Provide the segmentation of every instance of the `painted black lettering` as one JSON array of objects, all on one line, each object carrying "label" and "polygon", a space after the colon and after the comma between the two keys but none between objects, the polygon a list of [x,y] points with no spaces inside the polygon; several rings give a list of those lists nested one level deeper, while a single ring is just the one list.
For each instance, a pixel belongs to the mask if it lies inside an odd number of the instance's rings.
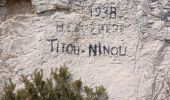
[{"label": "painted black lettering", "polygon": [[66,49],[66,50],[68,54],[72,54],[73,50],[73,48],[72,44],[68,44],[67,48]]},{"label": "painted black lettering", "polygon": [[106,53],[109,54],[110,52],[110,46],[107,46],[107,48],[104,44],[103,49],[103,53],[106,54]]},{"label": "painted black lettering", "polygon": [[108,13],[108,7],[104,7],[104,12],[106,16],[107,18],[109,14]]},{"label": "painted black lettering", "polygon": [[58,54],[59,50],[59,43],[57,43],[57,47],[56,51]]},{"label": "painted black lettering", "polygon": [[110,16],[110,18],[115,18],[116,20],[116,7],[111,7]]},{"label": "painted black lettering", "polygon": [[99,7],[95,8],[95,10],[97,14],[96,16],[100,16],[101,12],[101,6],[97,6]]},{"label": "painted black lettering", "polygon": [[92,56],[92,52],[95,57],[97,54],[97,47],[96,43],[93,47],[90,43],[89,48],[89,57]]},{"label": "painted black lettering", "polygon": [[80,51],[80,47],[78,46],[74,46],[74,54],[79,55]]},{"label": "painted black lettering", "polygon": [[61,43],[62,45],[62,53],[64,53],[65,49],[65,43]]},{"label": "painted black lettering", "polygon": [[111,26],[113,26],[112,30],[113,28],[113,32],[114,32],[118,30],[118,25],[114,24]]},{"label": "painted black lettering", "polygon": [[122,49],[122,46],[120,46],[119,49],[119,55],[121,56],[125,56],[126,54],[127,47],[124,48],[124,52]]},{"label": "painted black lettering", "polygon": [[102,53],[101,47],[101,43],[99,43],[98,47],[99,55],[103,54]]},{"label": "painted black lettering", "polygon": [[118,53],[118,48],[116,47],[112,47],[111,50],[111,54],[113,55],[117,55]]},{"label": "painted black lettering", "polygon": [[57,39],[47,39],[47,42],[48,40],[51,44],[50,43],[51,47],[51,51],[52,53],[54,49],[53,45],[53,42],[59,40]]}]

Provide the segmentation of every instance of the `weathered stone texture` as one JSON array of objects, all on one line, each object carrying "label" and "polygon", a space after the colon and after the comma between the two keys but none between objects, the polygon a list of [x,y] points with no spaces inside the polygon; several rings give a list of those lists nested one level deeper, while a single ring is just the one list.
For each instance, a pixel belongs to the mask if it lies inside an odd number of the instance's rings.
[{"label": "weathered stone texture", "polygon": [[[37,14],[17,14],[0,24],[0,68],[2,72],[0,75],[0,85],[3,84],[8,76],[12,76],[14,81],[20,87],[19,75],[23,74],[30,75],[35,69],[40,68],[45,70],[45,77],[49,75],[51,67],[55,68],[65,63],[73,74],[75,79],[81,78],[84,83],[91,86],[104,85],[107,89],[109,96],[109,100],[165,100],[165,96],[167,98],[166,88],[168,87],[167,81],[169,77],[169,71],[170,63],[169,59],[170,55],[170,13],[170,1],[166,0],[159,1],[157,0],[107,0],[109,1],[101,0],[32,0],[32,5],[36,13]],[[161,87],[163,83],[165,87]]]},{"label": "weathered stone texture", "polygon": [[5,6],[5,5],[7,2],[7,0],[0,0],[0,6]]}]

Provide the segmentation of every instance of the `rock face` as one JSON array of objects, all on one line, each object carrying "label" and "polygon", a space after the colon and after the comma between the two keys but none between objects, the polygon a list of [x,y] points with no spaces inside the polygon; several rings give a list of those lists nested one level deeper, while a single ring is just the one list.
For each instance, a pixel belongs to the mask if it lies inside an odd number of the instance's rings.
[{"label": "rock face", "polygon": [[10,13],[9,9],[11,5],[0,2],[0,72],[0,85],[2,86],[8,77],[12,77],[14,82],[20,87],[21,83],[18,78],[22,74],[30,75],[35,69],[40,68],[45,70],[45,77],[49,75],[51,68],[59,67],[65,63],[73,74],[75,79],[81,78],[84,83],[91,86],[104,85],[107,89],[109,96],[109,100],[169,100],[170,86],[169,82],[170,76],[169,70],[170,64],[170,1],[166,0],[106,0],[35,0],[29,1],[25,0],[19,2],[18,6],[27,7],[30,9],[30,6],[21,6],[23,5],[32,4],[32,11],[36,13],[30,13],[30,10],[16,9],[11,17],[8,17]]}]

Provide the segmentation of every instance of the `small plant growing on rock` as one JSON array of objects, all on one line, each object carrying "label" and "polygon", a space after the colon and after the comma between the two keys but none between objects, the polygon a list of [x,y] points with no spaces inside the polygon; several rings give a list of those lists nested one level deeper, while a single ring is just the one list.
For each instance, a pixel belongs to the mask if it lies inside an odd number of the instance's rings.
[{"label": "small plant growing on rock", "polygon": [[82,82],[81,80],[77,80],[73,81],[70,79],[71,74],[69,72],[67,67],[63,66],[57,70],[52,70],[51,73],[51,77],[46,79],[47,80],[43,80],[43,71],[34,71],[31,77],[31,80],[28,79],[27,76],[21,75],[21,79],[20,80],[25,84],[25,88],[18,90],[15,94],[14,91],[16,86],[11,80],[10,78],[9,83],[8,85],[7,83],[4,89],[4,93],[1,100],[107,100],[108,98],[108,97],[103,86],[98,87],[94,90],[91,88],[87,86],[82,87]]}]

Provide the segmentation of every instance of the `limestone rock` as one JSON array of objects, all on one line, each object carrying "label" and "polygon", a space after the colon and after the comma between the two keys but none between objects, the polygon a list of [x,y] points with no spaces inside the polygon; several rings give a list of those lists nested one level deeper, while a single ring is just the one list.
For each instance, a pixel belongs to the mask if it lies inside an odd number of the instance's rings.
[{"label": "limestone rock", "polygon": [[49,1],[45,0],[32,0],[32,4],[35,8],[35,10],[38,14],[39,13],[51,10],[56,10],[56,8],[64,9],[68,9],[69,7],[68,8],[70,1],[71,0],[47,0]]},{"label": "limestone rock", "polygon": [[0,7],[0,23],[6,20],[7,8],[4,7]]},{"label": "limestone rock", "polygon": [[5,5],[7,2],[7,0],[0,0],[0,6],[5,6]]}]

